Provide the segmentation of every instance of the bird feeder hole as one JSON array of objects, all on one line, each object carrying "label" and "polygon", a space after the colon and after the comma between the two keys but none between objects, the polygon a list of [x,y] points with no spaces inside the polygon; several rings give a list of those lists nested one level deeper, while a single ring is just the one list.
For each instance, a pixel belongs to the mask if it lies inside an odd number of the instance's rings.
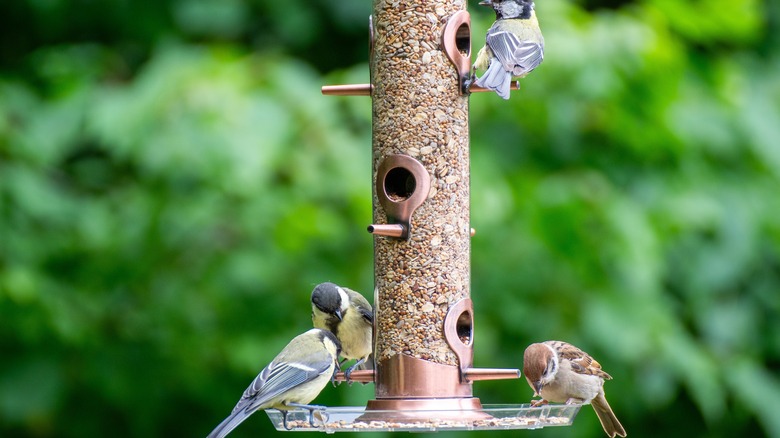
[{"label": "bird feeder hole", "polygon": [[461,23],[458,28],[456,32],[455,39],[457,49],[465,56],[470,56],[471,44],[471,34],[470,25],[467,23]]},{"label": "bird feeder hole", "polygon": [[470,346],[472,341],[472,323],[473,319],[470,311],[464,311],[459,317],[457,321],[456,327],[456,331],[459,339],[465,346]]},{"label": "bird feeder hole", "polygon": [[429,195],[431,179],[423,164],[408,155],[400,154],[391,154],[384,158],[378,165],[375,188],[378,200],[384,211],[387,224],[373,224],[368,227],[369,232],[378,236],[405,239],[410,239],[412,219],[414,212],[425,202]]},{"label": "bird feeder hole", "polygon": [[397,202],[406,200],[414,193],[416,186],[416,181],[413,174],[408,169],[401,167],[397,167],[390,170],[385,177],[383,186],[386,194],[391,201]]}]

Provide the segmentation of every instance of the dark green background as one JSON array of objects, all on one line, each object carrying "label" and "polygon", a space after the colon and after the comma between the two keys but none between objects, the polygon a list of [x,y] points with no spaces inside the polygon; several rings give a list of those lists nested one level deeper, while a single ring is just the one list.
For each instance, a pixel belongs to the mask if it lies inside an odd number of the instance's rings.
[{"label": "dark green background", "polygon": [[[327,279],[372,295],[372,237],[364,231],[371,220],[370,98],[321,96],[320,85],[368,82],[367,29],[371,0],[15,0],[0,5],[0,435],[18,437],[115,437],[205,436],[230,410],[250,380],[290,339],[310,326],[309,291]],[[525,344],[548,339],[569,340],[595,356],[615,379],[606,384],[607,396],[631,436],[780,436],[780,6],[772,0],[538,0],[537,9],[547,42],[545,61],[506,102],[489,93],[471,96],[472,202],[472,295],[475,301],[476,367],[520,367]],[[475,393],[486,403],[522,403],[532,398],[524,380],[475,383]],[[580,437],[604,436],[591,409],[584,408],[572,427],[491,434]],[[326,387],[318,403],[361,406],[374,394],[372,386]],[[474,51],[482,44],[493,14],[471,2]],[[261,436],[272,429],[261,412],[237,429],[234,436]]]}]

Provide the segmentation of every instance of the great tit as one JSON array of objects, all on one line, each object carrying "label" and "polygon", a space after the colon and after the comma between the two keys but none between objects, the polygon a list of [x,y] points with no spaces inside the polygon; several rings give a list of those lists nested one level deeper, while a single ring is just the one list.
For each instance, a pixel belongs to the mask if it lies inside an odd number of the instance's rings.
[{"label": "great tit", "polygon": [[295,337],[259,374],[245,391],[230,415],[209,434],[207,438],[221,438],[227,435],[253,413],[262,409],[276,408],[282,412],[284,427],[289,430],[287,419],[288,411],[297,408],[309,409],[309,422],[314,427],[313,412],[321,406],[308,405],[321,391],[332,378],[337,368],[337,359],[340,352],[340,342],[330,331],[319,329],[311,329]]},{"label": "great tit", "polygon": [[372,338],[374,317],[372,307],[366,299],[359,293],[344,287],[326,281],[316,286],[311,294],[312,310],[312,320],[314,327],[329,330],[340,340],[342,349],[341,356],[345,359],[342,363],[356,358],[357,362],[345,371],[345,377],[348,382],[349,376],[355,369],[366,364],[372,352]]},{"label": "great tit", "polygon": [[512,77],[524,77],[538,66],[543,61],[544,47],[544,41],[534,9],[534,2],[530,0],[484,0],[478,4],[492,7],[496,14],[496,21],[489,29],[486,36],[486,45],[479,51],[473,69],[487,70],[482,77],[476,79],[475,84],[481,87],[491,89],[504,99],[508,99]]}]

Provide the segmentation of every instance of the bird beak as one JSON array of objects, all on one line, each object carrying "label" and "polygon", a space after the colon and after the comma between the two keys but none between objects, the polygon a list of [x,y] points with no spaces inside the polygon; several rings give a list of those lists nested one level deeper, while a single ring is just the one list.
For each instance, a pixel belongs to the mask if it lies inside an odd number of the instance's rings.
[{"label": "bird beak", "polygon": [[492,0],[484,0],[480,2],[479,1],[479,5],[486,6],[491,6],[492,4]]},{"label": "bird beak", "polygon": [[336,310],[335,313],[336,317],[341,321],[343,320],[343,316],[341,310]]},{"label": "bird beak", "polygon": [[533,383],[533,388],[535,391],[534,397],[535,396],[541,396],[541,393],[542,385],[541,381],[538,381]]}]

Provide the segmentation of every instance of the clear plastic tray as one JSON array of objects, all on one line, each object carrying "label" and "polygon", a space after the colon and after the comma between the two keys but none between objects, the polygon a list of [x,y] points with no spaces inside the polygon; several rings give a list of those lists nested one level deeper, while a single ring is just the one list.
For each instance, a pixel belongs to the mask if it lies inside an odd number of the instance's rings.
[{"label": "clear plastic tray", "polygon": [[[536,429],[553,426],[567,426],[571,425],[581,406],[580,404],[560,405],[545,405],[538,407],[531,407],[529,403],[520,405],[483,405],[483,409],[472,411],[466,410],[452,411],[434,410],[414,411],[414,416],[419,419],[389,420],[375,420],[385,414],[390,418],[402,416],[408,412],[371,410],[370,415],[375,419],[365,420],[360,418],[366,411],[365,407],[326,407],[314,411],[314,428],[309,421],[309,411],[303,409],[289,410],[287,423],[290,431],[350,432],[392,431],[401,432],[434,432],[439,431]],[[274,408],[265,411],[278,431],[287,431],[284,426],[282,413]],[[458,418],[480,416],[484,418],[468,419]]]}]

